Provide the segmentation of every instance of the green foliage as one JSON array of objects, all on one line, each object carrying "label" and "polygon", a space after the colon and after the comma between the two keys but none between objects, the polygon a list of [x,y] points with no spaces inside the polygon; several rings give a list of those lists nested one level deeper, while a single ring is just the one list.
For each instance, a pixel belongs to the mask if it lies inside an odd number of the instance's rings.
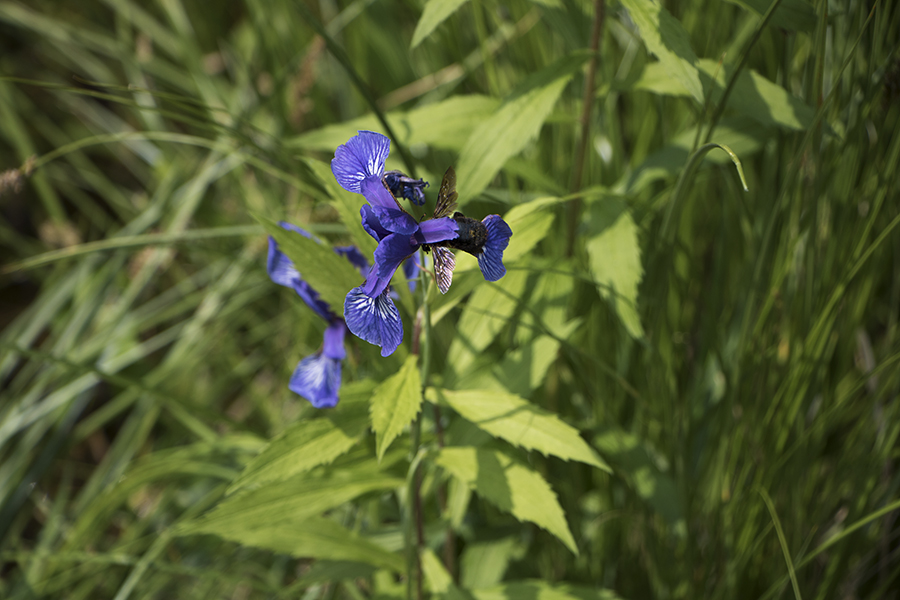
[{"label": "green foliage", "polygon": [[496,391],[480,390],[470,390],[455,392],[447,390],[437,390],[428,397],[445,403],[460,415],[492,435],[515,445],[531,450],[537,450],[547,455],[553,455],[566,460],[576,460],[603,469],[610,469],[579,436],[578,431],[561,421],[553,414],[534,406],[517,396]]},{"label": "green foliage", "polygon": [[[900,323],[900,212],[895,174],[900,170],[899,18],[897,2],[795,0],[418,2],[244,2],[0,0],[0,518],[0,597],[13,599],[378,598],[523,599],[889,597],[900,581],[897,553]],[[294,294],[266,278],[267,235],[271,235],[338,315],[361,275],[332,247],[353,244],[371,259],[376,243],[360,226],[361,196],[342,190],[330,171],[334,149],[361,129],[388,132],[394,136],[388,165],[431,182],[425,207],[405,206],[416,219],[431,215],[441,173],[454,165],[463,212],[474,218],[500,214],[513,230],[502,280],[486,283],[473,256],[459,252],[452,288],[443,296],[425,273],[412,292],[399,272],[392,285],[404,321],[405,341],[392,357],[347,334],[338,407],[318,411],[286,387],[298,360],[321,351],[325,323]],[[316,240],[283,231],[278,220],[306,228]]]},{"label": "green foliage", "polygon": [[642,38],[649,51],[655,55],[670,77],[680,83],[696,101],[703,103],[704,93],[697,68],[698,59],[690,43],[690,38],[682,26],[663,5],[652,0],[621,0],[638,27]]},{"label": "green foliage", "polygon": [[499,451],[484,448],[464,447],[443,448],[435,458],[435,463],[448,471],[456,478],[470,487],[480,496],[504,512],[509,512],[518,519],[531,522],[545,529],[562,541],[571,552],[577,554],[578,550],[555,494],[546,481],[540,474],[513,460],[507,455]]},{"label": "green foliage", "polygon": [[422,385],[417,367],[418,357],[413,353],[405,361],[396,374],[388,378],[376,389],[371,398],[370,410],[372,427],[376,438],[376,451],[379,462],[381,461],[387,449],[419,412],[422,404]]}]

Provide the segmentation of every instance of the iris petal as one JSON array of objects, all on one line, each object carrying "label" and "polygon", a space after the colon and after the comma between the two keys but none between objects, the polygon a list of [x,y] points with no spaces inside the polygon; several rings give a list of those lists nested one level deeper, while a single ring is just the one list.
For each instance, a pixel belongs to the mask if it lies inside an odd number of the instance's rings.
[{"label": "iris petal", "polygon": [[344,309],[344,318],[348,328],[353,334],[368,342],[381,347],[381,356],[387,356],[393,353],[402,341],[403,333],[403,326],[397,309],[390,297],[387,288],[379,295],[372,297],[366,294],[363,285],[350,291],[346,297]]},{"label": "iris petal", "polygon": [[374,178],[380,184],[384,171],[384,164],[390,152],[390,140],[386,136],[370,131],[359,131],[358,134],[336,149],[334,158],[332,162],[332,171],[339,184],[348,191],[355,193],[362,193],[361,185],[365,180]]},{"label": "iris petal", "polygon": [[426,220],[421,223],[419,229],[420,233],[416,234],[417,242],[430,244],[455,239],[459,236],[459,225],[454,219],[447,217]]},{"label": "iris petal", "polygon": [[419,229],[419,223],[410,215],[397,207],[391,208],[374,207],[373,210],[376,217],[383,228],[393,233],[400,233],[409,236],[415,234]]},{"label": "iris petal", "polygon": [[497,215],[490,215],[482,220],[487,230],[487,239],[481,253],[477,256],[478,263],[484,277],[488,281],[497,281],[505,275],[506,270],[502,262],[503,251],[508,246],[512,231],[502,218]]},{"label": "iris petal", "polygon": [[360,192],[373,207],[375,207],[400,211],[400,205],[393,196],[380,179],[371,178],[367,178],[360,183]]},{"label": "iris petal", "polygon": [[347,328],[342,319],[334,319],[325,331],[323,338],[323,346],[322,353],[329,358],[340,360],[345,358],[346,354],[343,342]]},{"label": "iris petal", "polygon": [[299,362],[290,380],[289,389],[305,398],[316,408],[334,407],[338,402],[338,393],[341,382],[341,360],[327,357],[322,352],[307,357]]},{"label": "iris petal", "polygon": [[273,238],[269,237],[268,253],[267,260],[267,272],[271,280],[277,284],[287,287],[292,287],[295,281],[300,279],[300,275],[294,266],[292,261],[283,253],[279,249],[277,244]]}]

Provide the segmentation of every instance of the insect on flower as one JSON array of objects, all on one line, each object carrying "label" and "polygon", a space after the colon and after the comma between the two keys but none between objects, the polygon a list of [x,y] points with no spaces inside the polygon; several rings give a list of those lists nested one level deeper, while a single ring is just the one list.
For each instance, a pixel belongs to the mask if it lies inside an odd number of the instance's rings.
[{"label": "insect on flower", "polygon": [[332,162],[332,171],[339,184],[348,191],[363,195],[369,203],[360,207],[362,226],[378,243],[365,283],[350,291],[345,299],[344,317],[350,331],[359,337],[381,347],[383,357],[392,354],[402,340],[403,330],[398,311],[387,293],[389,284],[397,268],[421,247],[434,251],[437,286],[444,293],[449,289],[456,260],[449,248],[458,248],[475,255],[486,279],[494,282],[506,273],[501,259],[512,232],[498,215],[492,215],[480,222],[457,212],[449,216],[456,204],[455,173],[451,167],[444,178],[433,218],[419,222],[403,209],[395,196],[406,197],[417,203],[424,195],[422,189],[426,183],[392,171],[385,173],[385,162],[390,152],[390,139],[372,131],[359,131],[357,135],[338,147]]},{"label": "insect on flower", "polygon": [[443,178],[434,212],[433,218],[445,217],[451,214],[458,227],[458,236],[454,239],[423,246],[423,251],[433,251],[435,279],[442,294],[449,290],[455,265],[455,258],[449,247],[462,250],[476,257],[483,275],[487,281],[497,281],[505,275],[506,270],[502,262],[502,254],[508,245],[512,232],[508,225],[497,215],[490,215],[481,221],[465,216],[462,212],[453,212],[457,204],[456,177],[454,168],[449,166]]}]

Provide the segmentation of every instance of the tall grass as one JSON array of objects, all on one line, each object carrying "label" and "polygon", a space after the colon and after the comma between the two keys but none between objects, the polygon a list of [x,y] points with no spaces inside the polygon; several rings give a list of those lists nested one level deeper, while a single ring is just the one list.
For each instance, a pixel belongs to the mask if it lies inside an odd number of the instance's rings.
[{"label": "tall grass", "polygon": [[[613,473],[536,453],[519,456],[554,488],[578,547],[576,556],[551,534],[470,497],[432,468],[423,480],[426,544],[442,555],[447,526],[456,532],[447,565],[459,585],[441,593],[486,596],[495,583],[537,579],[581,587],[552,592],[630,598],[883,598],[900,589],[898,437],[900,246],[897,173],[900,169],[900,15],[894,2],[782,2],[774,12],[767,2],[665,2],[697,56],[702,99],[648,51],[648,34],[619,2],[467,2],[410,49],[424,6],[419,2],[236,2],[224,3],[34,0],[0,2],[0,170],[7,170],[0,198],[0,295],[0,596],[11,598],[404,598],[404,582],[366,562],[315,561],[266,543],[242,544],[215,535],[186,535],[183,529],[214,506],[268,441],[317,413],[286,386],[297,360],[318,350],[322,327],[292,293],[271,283],[265,273],[266,238],[254,215],[300,223],[330,243],[368,243],[351,224],[358,208],[340,204],[321,164],[359,128],[394,129],[393,164],[431,180],[430,201],[446,167],[473,159],[477,134],[499,110],[570,69],[572,77],[484,189],[462,198],[467,214],[509,213],[539,198],[554,197],[521,221],[513,239],[535,236],[496,287],[459,273],[450,294],[432,304],[431,385],[449,390],[506,389],[562,417],[612,466]],[[400,492],[366,494],[328,513],[387,552],[402,548],[405,496]],[[363,401],[404,362],[359,341],[345,365],[346,406]],[[486,434],[445,408],[450,445],[481,444]],[[375,439],[368,434],[339,467],[371,455]],[[457,114],[426,112],[441,102],[474,100]],[[422,443],[435,445],[436,414],[426,409]],[[594,63],[589,51],[598,6],[604,9]],[[740,159],[740,173],[729,155],[704,143],[722,143]],[[584,88],[595,68],[595,90]]]}]

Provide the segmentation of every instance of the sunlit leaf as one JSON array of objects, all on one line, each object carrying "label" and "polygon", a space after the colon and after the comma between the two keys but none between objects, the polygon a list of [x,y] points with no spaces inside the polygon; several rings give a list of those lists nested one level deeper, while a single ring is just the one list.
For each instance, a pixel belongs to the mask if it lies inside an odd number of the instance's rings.
[{"label": "sunlit leaf", "polygon": [[208,533],[246,545],[288,554],[296,557],[359,562],[390,569],[399,573],[405,572],[405,562],[402,556],[389,551],[327,518],[317,517],[298,519],[291,515],[287,515],[282,518],[261,520],[252,524],[237,524],[233,527],[224,527],[213,530],[197,529],[183,532],[183,534]]},{"label": "sunlit leaf", "polygon": [[481,497],[520,520],[532,522],[546,530],[562,541],[573,553],[578,554],[577,548],[556,495],[540,474],[514,461],[506,455],[496,450],[468,447],[449,447],[441,450],[436,457],[436,463],[467,484]]},{"label": "sunlit leaf", "polygon": [[432,593],[434,598],[439,598],[449,600],[472,600],[472,596],[466,591],[456,585],[451,574],[446,569],[431,549],[426,548],[421,551],[420,557],[422,569],[428,588]]},{"label": "sunlit leaf", "polygon": [[507,323],[509,318],[514,312],[523,293],[527,279],[527,272],[518,270],[510,270],[500,281],[492,284],[484,282],[477,288],[466,304],[457,326],[457,334],[450,346],[447,356],[447,373],[459,376],[465,373],[475,360],[480,352],[488,346]]},{"label": "sunlit leaf", "polygon": [[[765,126],[777,126],[792,130],[804,130],[810,126],[814,117],[813,109],[779,85],[772,82],[754,70],[745,69],[738,76],[728,100],[728,108],[735,113],[748,116]],[[646,65],[641,77],[634,84],[635,89],[645,89],[659,94],[679,96],[687,96],[691,94],[680,80],[672,78],[666,66],[660,63]],[[734,65],[721,65],[715,61],[705,59],[699,61],[698,66],[707,86],[712,89],[712,100],[717,103],[723,94],[726,83],[732,77]]]},{"label": "sunlit leaf", "polygon": [[424,8],[422,15],[417,24],[410,47],[414,49],[444,21],[468,0],[428,0]]},{"label": "sunlit leaf", "polygon": [[532,76],[486,121],[476,128],[461,151],[457,170],[459,201],[462,205],[483,191],[503,166],[507,159],[517,154],[538,135],[543,124],[572,75],[579,69],[588,56],[584,52],[567,56]]},{"label": "sunlit leaf", "polygon": [[229,489],[230,493],[241,487],[253,487],[267,482],[282,480],[320,465],[328,464],[355,445],[368,426],[368,416],[362,403],[354,402],[346,396],[362,393],[368,396],[373,387],[368,381],[344,386],[341,390],[341,404],[325,417],[297,422],[276,438],[245,468],[240,477]]},{"label": "sunlit leaf", "polygon": [[268,522],[282,519],[303,520],[320,514],[364,494],[375,490],[395,488],[403,484],[403,480],[380,473],[375,466],[374,461],[369,461],[369,472],[360,467],[348,472],[339,472],[326,477],[310,477],[299,475],[283,481],[273,482],[229,496],[218,504],[214,509],[187,527],[188,531],[225,534],[229,532],[256,528]]},{"label": "sunlit leaf", "polygon": [[554,414],[538,407],[515,395],[496,391],[478,390],[452,391],[428,389],[429,400],[444,402],[462,416],[494,436],[526,449],[535,450],[567,460],[574,460],[610,471],[608,467],[596,453],[580,436],[578,431],[561,420]]},{"label": "sunlit leaf", "polygon": [[689,36],[680,23],[659,3],[652,0],[621,0],[640,31],[641,36],[650,52],[657,56],[672,78],[677,79],[697,102],[703,103],[703,90],[697,69],[697,57],[690,45]]},{"label": "sunlit leaf", "polygon": [[599,293],[608,301],[620,318],[627,331],[632,337],[639,338],[644,335],[638,312],[638,287],[643,274],[637,228],[624,202],[612,199],[596,200],[591,207],[591,221],[590,228],[592,235],[586,244],[592,274],[597,285]]},{"label": "sunlit leaf", "polygon": [[527,598],[531,600],[617,600],[621,598],[611,590],[552,583],[542,580],[526,580],[506,583],[489,588],[473,590],[473,594],[477,600],[507,600],[521,598]]},{"label": "sunlit leaf", "polygon": [[[401,142],[407,145],[420,144],[457,151],[462,148],[474,128],[491,116],[500,104],[500,100],[482,95],[473,94],[454,96],[442,101],[424,105],[409,111],[392,111],[385,116]],[[384,133],[382,125],[374,115],[370,114],[353,120],[312,130],[288,141],[288,146],[310,150],[318,150],[332,154],[339,144],[343,144],[359,130],[369,130]],[[395,150],[388,161],[388,169],[398,156]],[[397,169],[402,166],[397,162]]]},{"label": "sunlit leaf", "polygon": [[372,396],[370,410],[372,425],[376,435],[376,450],[379,461],[391,443],[415,417],[419,412],[422,401],[422,392],[419,372],[417,366],[417,355],[410,354],[399,371],[380,384]]},{"label": "sunlit leaf", "polygon": [[461,585],[469,589],[486,588],[499,584],[502,580],[511,561],[521,558],[525,554],[526,546],[516,535],[502,538],[476,542],[466,544],[460,561]]}]

